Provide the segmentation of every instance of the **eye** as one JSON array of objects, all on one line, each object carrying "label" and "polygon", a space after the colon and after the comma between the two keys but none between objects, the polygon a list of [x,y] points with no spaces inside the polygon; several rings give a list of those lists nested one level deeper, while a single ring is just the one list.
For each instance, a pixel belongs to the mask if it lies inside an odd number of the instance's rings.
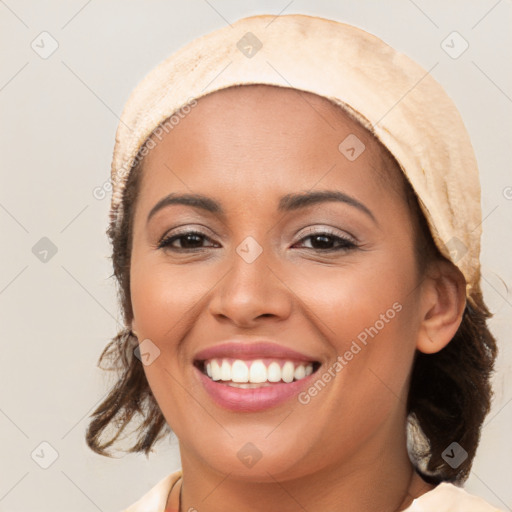
[{"label": "eye", "polygon": [[329,231],[322,231],[320,232],[312,233],[307,236],[303,237],[300,241],[311,239],[311,247],[305,247],[317,251],[326,252],[331,251],[333,252],[353,249],[357,248],[357,244],[349,238],[337,235]]},{"label": "eye", "polygon": [[[211,243],[211,239],[204,234],[198,231],[187,231],[162,238],[157,247],[160,249],[166,248],[177,251],[192,251],[202,249],[204,240],[209,240]],[[175,244],[178,240],[180,247],[177,247]],[[213,246],[218,246],[213,243]]]},{"label": "eye", "polygon": [[[204,241],[211,241],[210,247],[220,247],[206,235],[199,231],[187,231],[164,237],[159,243],[157,247],[160,249],[168,249],[176,251],[195,251],[205,248]],[[302,238],[299,242],[310,240],[311,246],[305,248],[323,252],[348,250],[356,248],[357,244],[349,238],[337,235],[329,231],[319,231],[321,232],[312,233]]]}]

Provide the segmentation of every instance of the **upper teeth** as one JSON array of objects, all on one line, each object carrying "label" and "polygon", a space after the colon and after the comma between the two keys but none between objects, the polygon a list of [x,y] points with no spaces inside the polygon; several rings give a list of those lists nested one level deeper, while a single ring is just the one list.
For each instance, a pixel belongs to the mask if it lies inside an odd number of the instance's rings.
[{"label": "upper teeth", "polygon": [[231,381],[237,383],[251,383],[278,382],[283,381],[288,384],[294,380],[299,380],[309,375],[313,372],[313,367],[312,363],[297,363],[290,361],[285,361],[283,365],[276,361],[269,362],[268,368],[262,360],[245,361],[237,359],[231,362],[227,359],[213,359],[205,362],[206,374],[213,380]]}]

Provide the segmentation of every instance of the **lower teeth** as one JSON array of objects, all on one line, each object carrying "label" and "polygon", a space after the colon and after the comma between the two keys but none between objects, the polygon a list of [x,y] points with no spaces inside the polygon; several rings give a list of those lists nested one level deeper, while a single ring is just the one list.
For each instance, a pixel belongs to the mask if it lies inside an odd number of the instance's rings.
[{"label": "lower teeth", "polygon": [[271,386],[274,384],[268,383],[270,382],[258,383],[244,383],[224,382],[220,381],[220,382],[229,386],[234,387],[246,389],[264,387]]}]

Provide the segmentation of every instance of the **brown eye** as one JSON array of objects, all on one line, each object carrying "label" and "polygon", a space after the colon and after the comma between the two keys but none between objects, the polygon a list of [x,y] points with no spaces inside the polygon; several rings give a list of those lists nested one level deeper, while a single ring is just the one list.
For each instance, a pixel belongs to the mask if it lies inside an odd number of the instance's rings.
[{"label": "brown eye", "polygon": [[320,232],[318,233],[311,234],[301,239],[301,242],[310,239],[312,247],[305,247],[320,251],[335,251],[348,250],[358,247],[355,243],[347,238],[341,237],[328,232]]},{"label": "brown eye", "polygon": [[[158,248],[167,248],[173,250],[195,250],[203,248],[203,244],[204,240],[212,240],[203,233],[196,231],[190,231],[166,237],[159,243]],[[175,242],[179,242],[179,246],[176,246]]]}]

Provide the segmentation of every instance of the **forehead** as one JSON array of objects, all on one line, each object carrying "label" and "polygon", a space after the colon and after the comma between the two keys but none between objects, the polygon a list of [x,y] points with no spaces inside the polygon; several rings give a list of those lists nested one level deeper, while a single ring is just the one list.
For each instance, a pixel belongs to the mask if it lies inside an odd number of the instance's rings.
[{"label": "forehead", "polygon": [[[256,84],[231,87],[206,95],[168,132],[157,138],[153,135],[154,147],[143,160],[143,188],[158,189],[163,181],[169,181],[169,185],[183,188],[183,184],[195,187],[199,185],[235,187],[250,181],[256,188],[260,182],[262,190],[272,184],[277,188],[310,188],[321,179],[324,185],[336,187],[338,179],[343,173],[346,185],[377,182],[379,186],[396,183],[396,164],[378,140],[339,106],[324,97],[290,88]],[[353,153],[347,152],[352,147],[361,154],[352,159]]]},{"label": "forehead", "polygon": [[[271,131],[280,131],[283,136],[291,134],[296,136],[306,134],[311,139],[313,130],[319,134],[329,133],[341,135],[344,131],[359,135],[361,139],[367,139],[373,136],[341,107],[323,96],[295,89],[261,84],[251,84],[225,88],[200,98],[197,105],[187,117],[184,124],[189,126],[197,123],[205,127],[207,123],[227,124],[228,119],[233,133],[241,129],[246,132],[251,128],[255,134]],[[376,141],[370,144],[369,151],[373,155],[379,155],[381,150],[380,144]]]}]

